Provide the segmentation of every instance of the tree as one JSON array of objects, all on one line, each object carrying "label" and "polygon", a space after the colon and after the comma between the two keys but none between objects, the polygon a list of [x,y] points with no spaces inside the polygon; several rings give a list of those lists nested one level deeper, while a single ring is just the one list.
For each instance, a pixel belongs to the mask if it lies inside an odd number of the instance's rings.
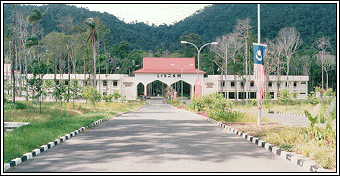
[{"label": "tree", "polygon": [[330,55],[328,54],[324,56],[324,60],[323,64],[324,70],[326,73],[326,88],[328,91],[328,73],[331,69],[332,70],[336,68],[336,57],[334,55]]},{"label": "tree", "polygon": [[[33,90],[33,92],[37,92],[37,94],[35,96],[33,93],[33,99],[37,100],[40,106],[40,114],[41,112],[41,99],[42,95],[46,95],[43,79],[40,77],[43,77],[47,72],[47,66],[43,60],[41,62],[38,57],[33,60],[33,66],[32,70],[33,74],[33,78],[27,80],[27,81],[32,88]],[[39,75],[39,77],[36,76]]]},{"label": "tree", "polygon": [[[201,39],[200,35],[192,33],[191,33],[186,36],[182,36],[180,37],[180,41],[186,41],[195,44],[199,49],[204,43],[202,39]],[[181,44],[182,53],[184,54],[184,57],[194,57],[198,54],[196,48],[194,46],[186,44]],[[205,50],[205,48],[202,49]]]},{"label": "tree", "polygon": [[281,103],[286,104],[286,108],[287,110],[288,103],[292,101],[292,98],[296,98],[297,95],[296,92],[289,92],[289,90],[285,89],[284,89],[280,91],[280,95],[279,98],[280,102],[283,102]]},{"label": "tree", "polygon": [[98,102],[101,98],[101,96],[97,89],[89,86],[87,86],[82,92],[82,97],[83,97],[88,101],[90,101],[95,107],[95,103]]},{"label": "tree", "polygon": [[82,91],[82,87],[78,85],[78,81],[79,80],[75,79],[70,83],[71,87],[70,86],[71,94],[71,99],[73,99],[73,110],[74,108],[74,101],[75,99],[79,99],[80,97],[79,93]]},{"label": "tree", "polygon": [[90,41],[88,42],[92,45],[93,55],[93,87],[97,87],[96,80],[96,48],[95,44],[97,40],[96,25],[93,18],[88,18],[85,22],[85,24],[89,26],[90,30],[88,34],[87,40],[85,41]]},{"label": "tree", "polygon": [[324,86],[324,81],[323,79],[324,67],[325,69],[324,64],[325,56],[328,54],[326,50],[331,47],[331,45],[329,39],[325,37],[320,37],[322,38],[318,38],[315,42],[314,45],[316,45],[316,48],[313,46],[314,49],[320,52],[316,55],[316,62],[318,66],[322,68],[322,85],[321,87],[323,90]]},{"label": "tree", "polygon": [[[241,37],[236,33],[230,33],[226,35],[224,35],[216,39],[217,45],[213,45],[210,47],[211,49],[216,55],[217,56],[213,61],[219,68],[221,71],[221,75],[224,71],[225,75],[225,83],[227,82],[226,80],[226,76],[228,73],[228,58],[232,58],[235,65],[236,59],[235,54],[241,49],[243,41],[242,37]],[[228,92],[226,91],[225,97],[227,97]],[[226,84],[225,87],[226,89]]]},{"label": "tree", "polygon": [[302,66],[303,70],[303,72],[302,70],[303,75],[308,76],[310,75],[310,71],[311,63],[310,56],[308,55],[303,55],[302,57],[301,55],[300,62]]},{"label": "tree", "polygon": [[66,88],[63,81],[61,81],[58,83],[55,79],[54,84],[55,84],[53,93],[52,94],[52,95],[56,101],[60,100],[60,104],[62,107],[62,100],[66,91]]},{"label": "tree", "polygon": [[[42,18],[44,17],[46,13],[49,8],[48,6],[46,10],[44,13],[42,13],[38,10],[40,9],[34,9],[32,13],[27,17],[27,21],[31,22],[32,26],[32,31],[33,35],[35,33],[33,29],[33,24],[40,21],[41,31],[41,38],[43,38],[42,22]],[[36,24],[35,29],[37,29],[38,24],[37,26]]]},{"label": "tree", "polygon": [[286,71],[287,81],[287,85],[289,88],[288,76],[289,74],[290,62],[293,55],[299,47],[301,45],[302,41],[300,37],[300,32],[295,29],[297,28],[293,27],[285,27],[280,30],[278,36],[278,42],[282,44],[279,45],[283,48],[282,53],[285,57],[286,59],[286,64],[287,68]]},{"label": "tree", "polygon": [[[16,55],[16,34],[14,29],[13,30],[14,32],[13,38],[14,36],[13,43],[14,47],[13,48],[13,57],[11,59],[11,73],[12,89],[12,102],[15,103],[16,87],[15,69],[16,61],[15,59]],[[16,22],[16,9],[14,4],[13,3],[14,9],[14,21],[13,28],[14,28],[15,28]]]},{"label": "tree", "polygon": [[[277,65],[277,49],[275,45],[274,40],[269,40],[267,39],[265,43],[267,44],[266,52],[266,56],[264,62],[264,75],[266,79],[266,83],[270,82],[269,81],[269,75],[275,74],[276,69]],[[267,96],[267,93],[269,94],[268,89],[268,84],[265,84],[265,91],[266,93],[264,93],[265,97],[264,95],[265,98],[269,98],[269,96]]]},{"label": "tree", "polygon": [[[245,74],[246,76],[244,80],[244,84],[247,84],[248,66],[248,40],[250,36],[249,35],[250,32],[248,31],[253,27],[251,26],[250,25],[251,19],[249,18],[247,18],[243,20],[237,19],[237,22],[235,26],[234,27],[234,31],[240,35],[240,36],[244,38],[245,50],[244,54],[245,62]],[[248,94],[246,94],[246,99],[247,99],[246,103],[248,104]],[[244,85],[242,88],[244,89]]]}]

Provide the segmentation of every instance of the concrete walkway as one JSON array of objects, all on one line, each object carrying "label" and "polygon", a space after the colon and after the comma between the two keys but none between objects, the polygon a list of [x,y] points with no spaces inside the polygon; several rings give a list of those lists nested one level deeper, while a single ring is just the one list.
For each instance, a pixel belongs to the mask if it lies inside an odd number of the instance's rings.
[{"label": "concrete walkway", "polygon": [[25,162],[9,172],[310,172],[287,160],[248,141],[237,135],[206,120],[203,116],[177,109],[163,103],[163,99],[151,99],[150,104],[139,110],[116,117],[72,138]]}]

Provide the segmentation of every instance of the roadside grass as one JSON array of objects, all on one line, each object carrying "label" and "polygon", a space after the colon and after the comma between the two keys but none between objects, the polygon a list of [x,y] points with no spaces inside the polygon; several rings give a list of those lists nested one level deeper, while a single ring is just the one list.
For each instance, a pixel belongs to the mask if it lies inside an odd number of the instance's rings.
[{"label": "roadside grass", "polygon": [[[257,120],[256,113],[241,112],[235,111],[231,112],[230,110],[225,111],[217,110],[212,111],[208,107],[211,105],[204,104],[204,97],[203,100],[195,100],[196,105],[203,106],[203,112],[198,111],[195,109],[190,108],[190,105],[184,106],[185,109],[201,114],[208,114],[209,117],[252,136],[257,137],[278,147],[283,151],[286,151],[301,154],[310,159],[316,164],[326,169],[336,169],[336,133],[329,125],[333,125],[336,118],[336,107],[334,109],[322,124],[318,124],[321,120],[320,119],[321,114],[326,112],[330,104],[330,101],[315,105],[308,104],[306,101],[301,101],[295,102],[287,106],[283,105],[272,104],[263,105],[262,111],[270,111],[288,113],[304,114],[305,109],[314,117],[318,116],[319,118],[317,122],[318,126],[300,127],[293,127],[270,121],[269,119],[262,117],[261,120],[261,126],[256,125]],[[238,102],[234,102],[232,108],[235,110],[246,110],[256,112],[257,107],[251,104],[246,105]],[[176,102],[169,101],[169,103],[183,110],[183,106]]]},{"label": "roadside grass", "polygon": [[[287,109],[285,105],[281,104],[277,104],[277,100],[263,100],[263,105],[261,109],[261,111],[272,111],[276,112],[287,113],[304,114],[305,109],[306,110],[314,116],[319,114],[321,110],[321,109],[323,105],[325,109],[329,107],[331,103],[331,99],[327,100],[325,100],[324,103],[320,103],[315,105],[310,104],[307,100],[296,100],[287,105]],[[239,102],[234,102],[234,106],[233,109],[255,111],[257,110],[257,102],[254,106],[254,103],[250,101],[246,106],[245,101],[241,101]]]},{"label": "roadside grass", "polygon": [[42,108],[42,113],[39,112],[39,108],[35,105],[28,105],[31,103],[21,102],[28,104],[27,109],[17,109],[8,111],[4,110],[4,122],[27,122],[31,124],[25,125],[10,132],[4,132],[4,162],[8,162],[13,159],[33,150],[73,131],[90,124],[100,119],[123,112],[136,109],[144,105],[144,103],[120,103],[116,102],[98,103],[94,106],[89,103],[74,103],[74,107],[72,103],[63,103],[63,107],[60,107],[60,103],[48,102],[50,103],[43,103]]}]

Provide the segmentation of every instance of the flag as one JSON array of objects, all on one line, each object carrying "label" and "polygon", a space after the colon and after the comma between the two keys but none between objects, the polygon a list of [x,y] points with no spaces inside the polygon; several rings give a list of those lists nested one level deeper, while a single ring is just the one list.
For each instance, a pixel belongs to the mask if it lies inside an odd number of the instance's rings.
[{"label": "flag", "polygon": [[200,79],[196,79],[195,82],[195,94],[200,95],[201,93],[201,80]]},{"label": "flag", "polygon": [[254,53],[254,79],[257,90],[259,94],[257,95],[259,95],[258,99],[259,103],[258,109],[262,108],[262,101],[264,86],[264,57],[265,53],[266,45],[264,45],[253,43]]}]

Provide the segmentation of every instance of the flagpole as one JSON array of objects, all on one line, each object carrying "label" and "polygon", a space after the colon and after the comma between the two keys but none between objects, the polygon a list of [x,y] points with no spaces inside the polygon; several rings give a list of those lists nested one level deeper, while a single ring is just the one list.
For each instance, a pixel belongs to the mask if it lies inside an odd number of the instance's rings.
[{"label": "flagpole", "polygon": [[[257,125],[261,125],[261,108],[259,103],[260,99],[260,93],[258,89],[257,92],[257,101],[258,99],[257,103],[258,107],[257,114]],[[260,44],[260,4],[257,4],[258,10],[258,44]]]}]

